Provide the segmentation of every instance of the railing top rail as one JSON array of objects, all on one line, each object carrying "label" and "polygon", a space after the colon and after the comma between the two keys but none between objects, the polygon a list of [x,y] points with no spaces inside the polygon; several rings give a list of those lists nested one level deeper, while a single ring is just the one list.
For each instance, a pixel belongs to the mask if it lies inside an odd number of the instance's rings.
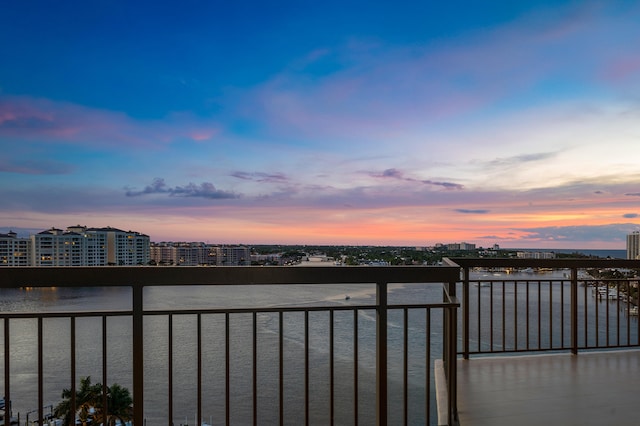
[{"label": "railing top rail", "polygon": [[572,268],[582,269],[593,268],[617,268],[640,269],[640,260],[616,259],[594,259],[590,258],[562,259],[524,259],[502,258],[462,258],[454,257],[445,260],[446,264],[452,266],[457,264],[461,267],[483,267],[487,268],[498,267],[534,267],[559,269]]},{"label": "railing top rail", "polygon": [[140,286],[203,285],[321,284],[382,283],[431,283],[454,282],[459,280],[459,268],[452,266],[396,266],[382,267],[376,266],[278,267],[150,267],[146,266],[132,267],[109,266],[111,267],[12,267],[0,268],[0,288],[37,287]]}]

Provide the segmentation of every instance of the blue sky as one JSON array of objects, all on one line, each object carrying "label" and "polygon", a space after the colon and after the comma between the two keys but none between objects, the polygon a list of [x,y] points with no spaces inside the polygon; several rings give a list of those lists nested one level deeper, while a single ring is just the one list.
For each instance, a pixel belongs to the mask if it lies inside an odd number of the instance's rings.
[{"label": "blue sky", "polygon": [[633,2],[386,2],[162,2],[32,2],[6,4],[0,17],[0,133],[0,229],[25,233],[77,224],[120,227],[147,233],[154,240],[197,240],[234,243],[286,243],[430,245],[439,242],[467,241],[483,245],[558,247],[624,248],[625,234],[639,229],[640,153],[640,6]]}]

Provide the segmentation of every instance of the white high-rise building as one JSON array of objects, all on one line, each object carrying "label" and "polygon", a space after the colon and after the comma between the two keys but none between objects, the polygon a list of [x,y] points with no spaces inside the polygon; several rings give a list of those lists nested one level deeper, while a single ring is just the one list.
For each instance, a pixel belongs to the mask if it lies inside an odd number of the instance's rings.
[{"label": "white high-rise building", "polygon": [[124,231],[116,228],[108,227],[103,228],[87,228],[84,232],[89,244],[91,256],[89,266],[104,265],[114,265],[125,266],[142,265],[147,264],[150,260],[150,240],[149,236],[132,231]]},{"label": "white high-rise building", "polygon": [[100,228],[88,228],[84,226],[79,225],[70,227],[65,231],[53,227],[32,236],[28,239],[17,239],[15,233],[0,234],[0,266],[71,266],[144,265],[150,262],[150,240],[149,236],[132,231],[123,231],[112,227]]},{"label": "white high-rise building", "polygon": [[476,245],[474,244],[463,242],[460,245],[460,249],[463,250],[471,251],[476,249]]},{"label": "white high-rise building", "polygon": [[635,231],[631,234],[627,235],[627,259],[634,259],[632,260],[640,259],[640,231]]},{"label": "white high-rise building", "polygon": [[517,258],[522,259],[552,259],[556,257],[555,252],[537,251],[518,251],[516,254]]},{"label": "white high-rise building", "polygon": [[31,243],[29,238],[18,238],[16,232],[11,231],[6,234],[0,234],[0,267],[5,266],[29,266],[31,259]]},{"label": "white high-rise building", "polygon": [[161,243],[151,243],[151,258],[157,265],[180,265],[191,266],[200,265],[223,266],[247,266],[251,264],[251,251],[248,247],[242,246],[220,246],[207,244],[200,242],[161,242]]},{"label": "white high-rise building", "polygon": [[249,247],[239,246],[219,246],[217,247],[212,247],[209,255],[215,258],[215,264],[219,266],[246,266],[251,264],[251,255]]},{"label": "white high-rise building", "polygon": [[31,236],[32,247],[31,266],[82,266],[86,265],[85,250],[85,243],[83,235],[75,232],[63,231],[55,227]]},{"label": "white high-rise building", "polygon": [[215,265],[209,255],[211,246],[202,242],[161,242],[161,243],[151,243],[151,259],[158,265],[182,265],[186,266],[209,265]]}]

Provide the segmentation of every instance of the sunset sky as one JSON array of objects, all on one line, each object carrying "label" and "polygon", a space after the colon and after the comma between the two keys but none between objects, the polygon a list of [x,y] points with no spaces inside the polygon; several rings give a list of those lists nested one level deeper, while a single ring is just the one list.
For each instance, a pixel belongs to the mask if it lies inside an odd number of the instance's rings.
[{"label": "sunset sky", "polygon": [[15,231],[24,236],[55,226],[110,226],[147,233],[153,241],[202,241],[214,243],[274,244],[424,245],[466,241],[480,246],[625,249],[625,235],[640,228],[640,3],[633,1],[423,1],[419,2],[323,1],[200,1],[160,2],[105,0],[51,2],[38,0],[5,2],[0,17],[0,232]]}]

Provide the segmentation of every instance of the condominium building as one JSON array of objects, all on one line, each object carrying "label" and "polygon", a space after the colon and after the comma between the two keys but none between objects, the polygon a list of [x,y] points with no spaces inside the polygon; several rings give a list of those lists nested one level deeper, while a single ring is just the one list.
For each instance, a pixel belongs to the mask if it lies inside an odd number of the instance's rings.
[{"label": "condominium building", "polygon": [[210,257],[210,246],[201,242],[163,242],[159,243],[151,243],[151,260],[158,265],[178,265],[191,266],[215,264]]},{"label": "condominium building", "polygon": [[29,238],[18,238],[16,232],[11,231],[6,234],[0,234],[0,267],[5,266],[29,266],[31,257],[31,246]]},{"label": "condominium building", "polygon": [[199,265],[220,266],[247,266],[251,264],[251,259],[250,248],[243,246],[222,246],[206,244],[201,242],[163,242],[159,243],[151,243],[151,260],[158,265],[172,265],[195,266]]},{"label": "condominium building", "polygon": [[452,251],[471,251],[476,249],[476,245],[469,243],[463,242],[461,243],[453,243],[447,244],[447,250]]},{"label": "condominium building", "polygon": [[517,251],[516,254],[517,258],[522,259],[552,259],[556,257],[555,252],[549,251]]},{"label": "condominium building", "polygon": [[216,246],[215,251],[210,251],[210,256],[215,257],[215,264],[218,266],[237,266],[250,265],[251,263],[250,249],[248,247],[240,246]]},{"label": "condominium building", "polygon": [[475,244],[463,242],[461,243],[460,244],[460,249],[462,250],[471,251],[476,249],[476,244]]},{"label": "condominium building", "polygon": [[150,253],[151,263],[158,265],[173,265],[176,257],[175,250],[174,246],[170,243],[156,243],[152,242],[150,246]]},{"label": "condominium building", "polygon": [[31,266],[86,266],[86,245],[83,235],[79,233],[68,231],[64,231],[53,227],[50,229],[31,236]]},{"label": "condominium building", "polygon": [[140,265],[147,264],[150,260],[150,241],[149,236],[132,231],[125,231],[114,228],[109,227],[105,228],[88,228],[86,234],[95,235],[97,244],[103,244],[106,240],[106,255],[107,265]]},{"label": "condominium building", "polygon": [[640,259],[640,231],[635,231],[628,235],[627,236],[627,259],[634,259],[632,260]]},{"label": "condominium building", "polygon": [[132,231],[125,231],[110,227],[102,228],[88,228],[84,226],[76,225],[63,230],[53,227],[26,238],[17,238],[16,233],[0,234],[0,266],[95,266],[118,265],[139,265],[148,264],[150,259],[150,241],[149,236]]}]

